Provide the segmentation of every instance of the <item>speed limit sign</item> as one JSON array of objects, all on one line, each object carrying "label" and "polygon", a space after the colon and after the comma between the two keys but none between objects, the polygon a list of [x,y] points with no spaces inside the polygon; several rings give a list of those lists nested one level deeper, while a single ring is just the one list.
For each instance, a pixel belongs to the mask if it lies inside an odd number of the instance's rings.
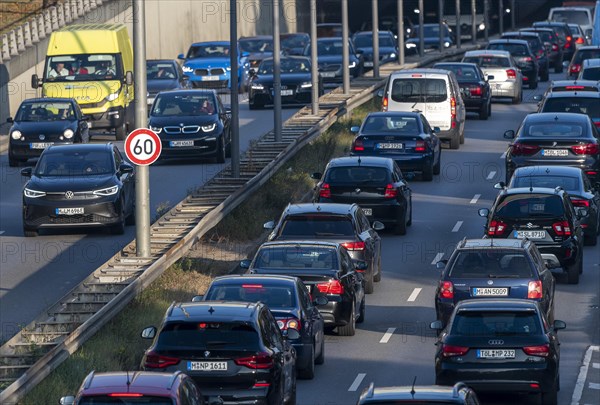
[{"label": "speed limit sign", "polygon": [[150,165],[158,159],[162,151],[162,147],[160,137],[152,130],[145,128],[140,128],[131,132],[127,137],[125,141],[125,153],[129,160],[133,163],[140,166],[145,166]]}]

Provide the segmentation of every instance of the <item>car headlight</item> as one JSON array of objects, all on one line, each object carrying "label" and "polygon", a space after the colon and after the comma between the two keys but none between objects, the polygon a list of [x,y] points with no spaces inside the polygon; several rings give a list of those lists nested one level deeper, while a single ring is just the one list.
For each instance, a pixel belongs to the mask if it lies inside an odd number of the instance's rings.
[{"label": "car headlight", "polygon": [[16,130],[13,130],[11,134],[12,139],[17,140],[21,138],[22,137],[22,133],[20,131]]},{"label": "car headlight", "polygon": [[209,132],[213,131],[216,127],[216,123],[214,123],[209,125],[203,126],[201,128],[203,132]]},{"label": "car headlight", "polygon": [[71,139],[73,137],[74,133],[74,131],[70,129],[66,129],[63,133],[63,136],[67,139]]},{"label": "car headlight", "polygon": [[102,196],[110,196],[116,194],[119,190],[119,186],[114,186],[110,187],[93,191],[94,196],[95,195]]},{"label": "car headlight", "polygon": [[303,82],[305,83],[301,83],[300,86],[302,88],[311,88],[312,86],[312,82]]},{"label": "car headlight", "polygon": [[182,68],[183,72],[187,73],[191,73],[195,70],[194,69],[188,66],[183,66]]},{"label": "car headlight", "polygon": [[156,133],[156,134],[160,134],[161,133],[163,128],[161,127],[156,127],[150,126],[150,129]]},{"label": "car headlight", "polygon": [[46,194],[45,192],[33,190],[25,187],[24,192],[25,197],[32,198],[37,198],[45,196]]},{"label": "car headlight", "polygon": [[228,71],[231,71],[231,67],[226,67],[227,72]]},{"label": "car headlight", "polygon": [[406,43],[405,47],[409,49],[416,48],[417,45],[414,43]]},{"label": "car headlight", "polygon": [[117,92],[109,94],[106,98],[107,101],[113,101],[117,99],[119,95],[120,91],[117,91]]},{"label": "car headlight", "polygon": [[446,41],[445,43],[444,41],[444,47],[446,47],[446,48],[450,46],[450,42]]},{"label": "car headlight", "polygon": [[397,55],[395,53],[391,53],[390,55],[389,53],[389,58],[396,58]]},{"label": "car headlight", "polygon": [[356,67],[356,63],[355,61],[349,64],[349,68],[351,68],[351,69]]},{"label": "car headlight", "polygon": [[252,89],[255,90],[264,90],[264,86],[261,84],[257,83],[253,83],[251,86]]},{"label": "car headlight", "polygon": [[485,30],[486,27],[484,23],[480,23],[478,27],[479,30],[481,31]]}]

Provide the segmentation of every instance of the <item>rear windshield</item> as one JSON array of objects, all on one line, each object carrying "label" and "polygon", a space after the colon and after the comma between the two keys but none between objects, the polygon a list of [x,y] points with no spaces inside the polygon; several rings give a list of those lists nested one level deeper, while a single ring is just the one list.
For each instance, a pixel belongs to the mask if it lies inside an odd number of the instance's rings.
[{"label": "rear windshield", "polygon": [[508,51],[511,55],[519,57],[520,56],[528,56],[529,54],[528,50],[526,46],[520,44],[502,43],[498,43],[496,44],[489,44],[487,49],[494,50],[501,50]]},{"label": "rear windshield", "polygon": [[496,216],[502,218],[507,218],[522,219],[538,217],[562,217],[564,214],[564,207],[560,196],[556,195],[534,194],[528,194],[526,195],[508,195],[498,206],[496,210]]},{"label": "rear windshield", "polygon": [[[582,73],[581,79],[589,80],[600,81],[600,67],[596,67],[594,68],[586,68]],[[600,105],[600,101],[598,101],[597,105]]]},{"label": "rear windshield", "polygon": [[[567,122],[555,123],[548,122],[539,124],[535,123],[525,125],[520,132],[520,136],[527,137],[544,138],[548,137],[562,138],[587,136],[587,131],[583,124],[579,123],[571,123]],[[544,112],[548,112],[544,108]]]},{"label": "rear windshield", "polygon": [[502,311],[478,312],[480,311],[459,311],[454,320],[451,333],[454,335],[471,336],[509,336],[513,335],[518,336],[524,336],[537,335],[543,333],[542,325],[538,316],[535,312],[531,311],[506,312]]},{"label": "rear windshield", "polygon": [[339,184],[364,185],[376,187],[379,186],[384,186],[390,183],[390,174],[386,168],[380,167],[357,166],[355,167],[335,167],[328,170],[325,180],[327,183],[334,184]]},{"label": "rear windshield", "polygon": [[550,43],[555,42],[555,38],[552,32],[546,31],[526,31],[529,32],[536,32],[543,42],[548,42]]},{"label": "rear windshield", "polygon": [[573,58],[573,63],[580,64],[582,64],[584,60],[592,59],[596,59],[600,58],[600,47],[597,49],[591,49],[581,50],[577,51]]},{"label": "rear windshield", "polygon": [[266,304],[270,308],[292,308],[296,306],[295,292],[291,286],[264,285],[260,283],[247,283],[236,285],[220,285],[212,286],[206,295],[206,300],[220,300],[231,301],[254,302],[260,301]]},{"label": "rear windshield", "polygon": [[590,25],[591,23],[589,16],[586,11],[580,10],[562,10],[560,11],[553,11],[551,19],[552,21],[570,23],[581,25]]},{"label": "rear windshield", "polygon": [[289,237],[322,236],[344,236],[355,237],[354,227],[350,218],[345,216],[306,215],[304,216],[291,216],[286,219],[281,228],[280,236]]},{"label": "rear windshield", "polygon": [[482,68],[491,67],[510,67],[510,60],[504,57],[488,56],[482,56],[478,57],[465,57],[462,62],[469,63],[474,63],[478,65]]},{"label": "rear windshield", "polygon": [[512,250],[485,250],[477,251],[469,251],[459,252],[455,259],[448,275],[454,278],[532,278],[532,273],[531,265],[523,252]]},{"label": "rear windshield", "polygon": [[452,71],[456,77],[459,82],[464,81],[470,81],[479,80],[479,76],[477,72],[475,67],[467,65],[455,65],[450,64],[446,65],[435,66],[441,69]]},{"label": "rear windshield", "polygon": [[252,325],[241,322],[172,322],[166,324],[159,334],[157,345],[161,350],[166,351],[199,350],[213,350],[220,349],[250,351],[255,350],[259,345],[259,337]]},{"label": "rear windshield", "polygon": [[525,176],[514,178],[512,185],[513,188],[526,187],[538,187],[551,188],[560,187],[570,193],[573,192],[578,192],[580,189],[580,179],[575,177],[557,176],[552,176],[548,175],[538,176],[532,175],[534,176]]},{"label": "rear windshield", "polygon": [[570,97],[562,97],[558,98],[548,98],[544,103],[542,112],[565,112],[585,114],[593,118],[600,118],[600,98]]},{"label": "rear windshield", "polygon": [[391,99],[396,102],[410,102],[414,103],[437,102],[444,102],[447,98],[446,80],[442,79],[416,78],[404,78],[402,79],[395,79],[393,82],[391,92]]},{"label": "rear windshield", "polygon": [[82,397],[78,402],[79,405],[116,405],[114,404],[123,405],[141,405],[145,404],[158,405],[173,405],[173,401],[169,398],[143,395],[145,396],[138,397],[100,396]]},{"label": "rear windshield", "polygon": [[401,134],[419,134],[420,131],[416,117],[398,116],[369,116],[364,123],[362,130],[363,133],[368,132],[389,132]]},{"label": "rear windshield", "polygon": [[297,246],[286,246],[263,248],[258,252],[254,263],[254,267],[264,269],[302,269],[309,270],[313,269],[326,270],[338,269],[336,250],[331,248],[295,245]]}]

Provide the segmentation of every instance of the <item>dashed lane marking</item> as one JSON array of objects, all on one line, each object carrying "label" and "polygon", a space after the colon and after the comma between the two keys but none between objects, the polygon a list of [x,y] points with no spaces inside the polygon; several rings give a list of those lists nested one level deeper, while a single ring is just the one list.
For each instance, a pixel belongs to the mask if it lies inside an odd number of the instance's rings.
[{"label": "dashed lane marking", "polygon": [[470,204],[476,204],[479,199],[481,196],[481,194],[475,194],[475,195],[472,200],[471,198]]},{"label": "dashed lane marking", "polygon": [[353,392],[357,391],[357,390],[362,382],[366,375],[366,373],[359,373],[352,384],[349,388],[348,391]]},{"label": "dashed lane marking", "polygon": [[489,180],[493,179],[495,176],[497,172],[495,171],[490,171],[486,179]]},{"label": "dashed lane marking", "polygon": [[396,328],[388,328],[386,332],[384,334],[380,341],[380,343],[388,343],[394,332],[395,332]]},{"label": "dashed lane marking", "polygon": [[457,221],[457,222],[454,227],[453,226],[452,232],[458,232],[461,227],[463,223],[463,221]]},{"label": "dashed lane marking", "polygon": [[434,265],[438,262],[443,258],[444,254],[443,252],[439,252],[435,257],[431,263],[433,265]]},{"label": "dashed lane marking", "polygon": [[596,369],[600,369],[600,363],[592,363],[592,367]]},{"label": "dashed lane marking", "polygon": [[592,389],[596,390],[600,390],[600,383],[589,383],[589,388]]},{"label": "dashed lane marking", "polygon": [[407,300],[409,302],[414,302],[417,298],[422,289],[423,288],[415,288]]},{"label": "dashed lane marking", "polygon": [[576,383],[572,398],[571,405],[578,405],[583,393],[585,386],[585,382],[587,377],[589,366],[593,351],[600,351],[600,346],[589,346],[585,353],[584,357]]}]

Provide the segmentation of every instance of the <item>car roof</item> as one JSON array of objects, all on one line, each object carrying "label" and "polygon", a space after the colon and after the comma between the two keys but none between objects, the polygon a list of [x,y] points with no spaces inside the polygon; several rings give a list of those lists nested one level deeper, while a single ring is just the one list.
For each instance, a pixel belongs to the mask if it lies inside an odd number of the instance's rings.
[{"label": "car roof", "polygon": [[584,46],[579,47],[581,48],[577,48],[577,51],[593,50],[597,50],[600,49],[600,45],[586,45]]},{"label": "car roof", "polygon": [[443,69],[433,68],[416,68],[414,69],[409,69],[396,71],[391,74],[395,77],[400,76],[409,76],[413,74],[433,75],[438,74],[446,77],[451,73],[448,71]]},{"label": "car roof", "polygon": [[587,91],[567,91],[553,92],[549,92],[544,98],[566,98],[564,97],[572,98],[585,97],[596,98],[600,98],[600,92],[596,91]]},{"label": "car roof", "polygon": [[147,59],[146,62],[158,62],[165,63],[169,62],[173,63],[177,63],[177,61],[172,59]]},{"label": "car roof", "polygon": [[191,44],[191,46],[210,45],[229,46],[231,42],[227,41],[204,41],[202,42],[196,42]]},{"label": "car roof", "polygon": [[273,40],[273,36],[269,35],[256,35],[254,36],[244,36],[239,38],[240,42],[242,40],[251,40],[258,39],[269,40]]},{"label": "car roof", "polygon": [[[370,388],[361,396],[362,403],[366,404],[373,403],[378,403],[380,401],[410,400],[410,402],[451,400],[460,402],[460,398],[454,387],[450,386],[435,386],[416,386],[378,387]],[[468,387],[460,385],[459,389]]]},{"label": "car roof", "polygon": [[[282,56],[281,55],[280,60],[286,59],[290,59],[307,62],[310,63],[311,61],[310,57],[295,55],[285,55],[287,56]],[[272,61],[273,59],[273,57],[268,57],[261,60],[264,62],[265,61]]]},{"label": "car roof", "polygon": [[328,168],[335,167],[356,167],[360,166],[377,167],[384,167],[389,168],[393,167],[393,160],[389,158],[376,157],[372,156],[346,156],[332,159],[328,164]]},{"label": "car roof", "polygon": [[181,378],[186,376],[180,372],[170,373],[163,373],[142,371],[122,372],[112,372],[96,373],[92,371],[85,379],[82,385],[82,395],[86,396],[108,394],[118,392],[125,392],[132,391],[140,393],[166,396],[170,396],[173,385]]},{"label": "car roof", "polygon": [[521,45],[528,46],[528,42],[526,40],[510,39],[497,39],[493,40],[490,40],[488,44],[489,45],[502,43],[503,44],[516,44]]},{"label": "car roof", "polygon": [[21,102],[21,104],[33,103],[38,102],[72,102],[70,103],[77,102],[72,98],[62,97],[42,97],[38,98],[32,98],[26,99]]},{"label": "car roof", "polygon": [[502,34],[502,37],[509,36],[529,37],[535,38],[539,38],[539,37],[535,32],[525,31],[513,31],[511,32],[506,32]]},{"label": "car roof", "polygon": [[503,195],[532,194],[538,194],[555,195],[559,195],[565,192],[559,187],[555,188],[537,187],[518,187],[516,188],[505,189],[501,192]]},{"label": "car roof", "polygon": [[548,21],[537,21],[532,24],[533,27],[540,26],[568,26],[568,24],[564,22]]},{"label": "car roof", "polygon": [[168,308],[166,317],[168,321],[182,321],[186,322],[198,320],[199,319],[220,322],[248,321],[252,319],[258,307],[263,304],[258,303],[223,301],[202,301],[198,302],[174,303]]},{"label": "car roof", "polygon": [[[357,36],[361,35],[368,36],[372,36],[372,32],[371,30],[368,30],[364,31],[360,31],[356,32],[353,36]],[[378,30],[379,35],[385,34],[386,35],[394,35],[391,31],[387,30]]]},{"label": "car roof", "polygon": [[44,150],[44,153],[62,153],[63,151],[74,152],[79,152],[102,151],[112,151],[113,144],[109,142],[105,144],[99,143],[100,144],[84,143],[79,143],[64,145],[57,144],[51,145]]},{"label": "car roof", "polygon": [[519,175],[528,176],[565,176],[580,177],[583,173],[582,169],[577,167],[568,166],[550,165],[541,165],[537,166],[529,166],[517,168],[513,174],[515,176]]},{"label": "car roof", "polygon": [[519,32],[532,32],[543,31],[548,32],[552,32],[554,31],[550,28],[544,27],[527,27],[519,29]]},{"label": "car roof", "polygon": [[500,299],[496,298],[479,298],[477,299],[460,301],[456,306],[456,311],[463,310],[463,311],[476,310],[500,311],[511,310],[534,310],[538,309],[537,302],[525,299],[509,298],[504,298]]},{"label": "car roof", "polygon": [[487,248],[509,248],[520,249],[525,247],[530,242],[526,239],[509,239],[503,238],[495,239],[491,238],[479,239],[465,239],[458,243],[457,249],[464,249]]},{"label": "car roof", "polygon": [[439,62],[434,65],[435,67],[440,66],[438,69],[443,69],[441,66],[461,66],[477,67],[480,66],[475,63],[467,62]]},{"label": "car roof", "polygon": [[464,56],[466,57],[471,56],[492,56],[497,57],[499,56],[508,58],[509,56],[510,58],[510,54],[508,51],[502,50],[475,50],[471,51],[467,51]]},{"label": "car roof", "polygon": [[204,94],[206,95],[210,94],[216,96],[217,94],[215,90],[209,89],[180,89],[176,90],[171,90],[165,93],[169,95],[200,95]]},{"label": "car roof", "polygon": [[[580,122],[585,123],[589,121],[589,117],[584,114],[561,112],[549,112],[545,113],[540,113],[530,114],[525,117],[524,122],[531,123],[535,123],[552,121],[557,122],[563,121]],[[552,93],[552,96],[565,93],[568,94],[571,92],[560,92],[556,93]],[[591,92],[585,92],[591,94],[595,94],[597,93]]]},{"label": "car roof", "polygon": [[550,84],[550,88],[554,87],[563,86],[584,86],[595,87],[600,88],[600,81],[588,80],[579,80],[575,79],[577,80],[553,80]]},{"label": "car roof", "polygon": [[369,113],[367,117],[373,117],[371,116],[380,117],[413,117],[417,118],[421,117],[419,112],[409,111],[376,111],[378,112],[373,112]]},{"label": "car roof", "polygon": [[325,214],[348,215],[359,207],[355,204],[322,203],[298,203],[294,204],[289,204],[284,211],[285,215],[314,214]]},{"label": "car roof", "polygon": [[337,249],[340,245],[334,242],[321,241],[303,240],[287,240],[283,241],[272,241],[263,243],[258,249],[275,247],[292,245],[293,246],[308,246],[324,248],[328,248]]},{"label": "car roof", "polygon": [[279,284],[294,284],[298,281],[298,277],[284,275],[254,274],[251,275],[247,274],[234,274],[230,275],[215,277],[210,285],[219,284],[238,284],[241,282],[258,282],[262,283]]}]

